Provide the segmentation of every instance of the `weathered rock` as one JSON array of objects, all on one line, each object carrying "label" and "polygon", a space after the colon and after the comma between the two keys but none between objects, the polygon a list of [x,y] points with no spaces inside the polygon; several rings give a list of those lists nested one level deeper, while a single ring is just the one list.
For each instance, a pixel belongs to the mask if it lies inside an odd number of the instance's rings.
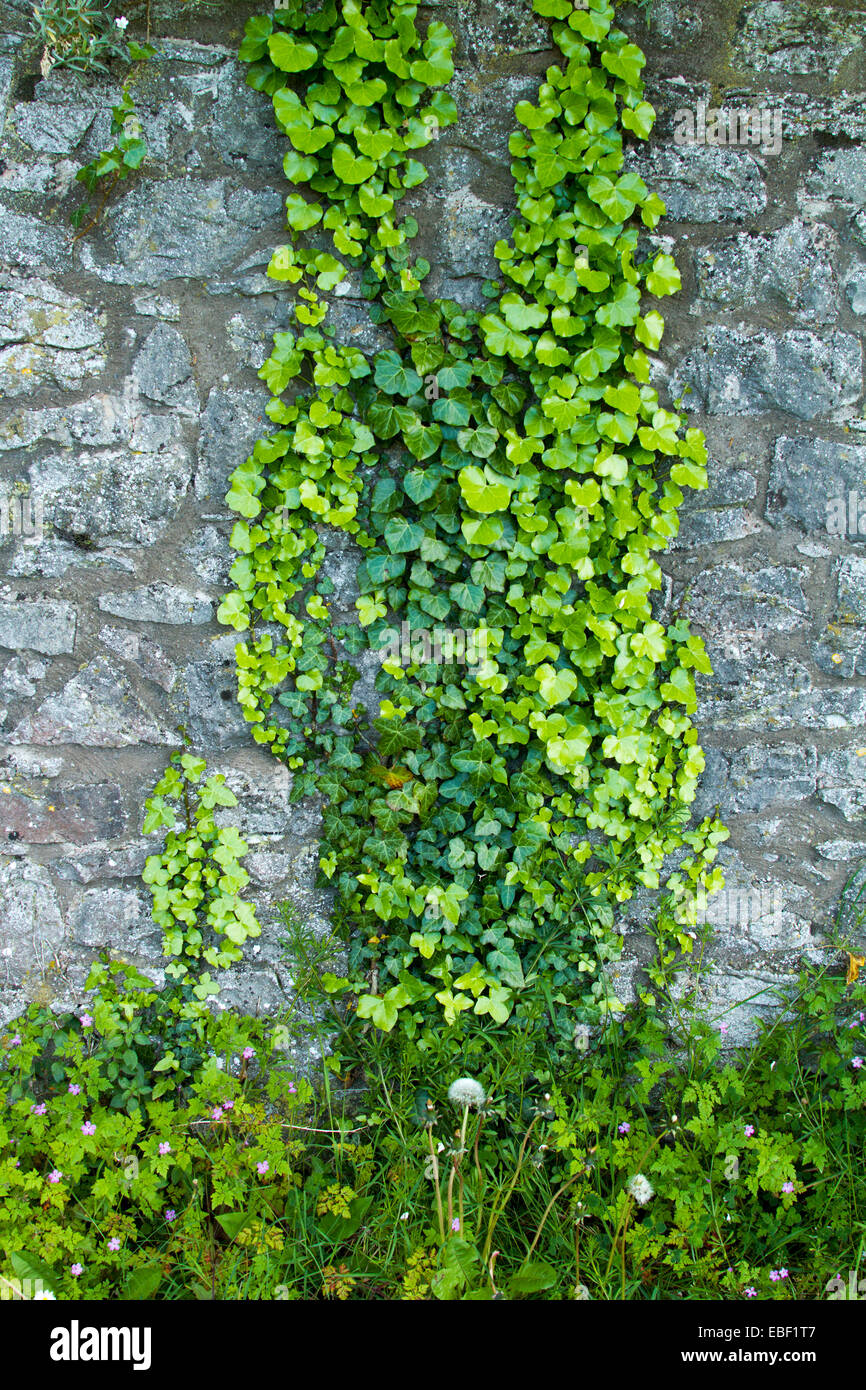
[{"label": "weathered rock", "polygon": [[[56,960],[64,939],[64,928],[57,896],[47,870],[38,864],[24,860],[0,864],[0,963],[6,988],[21,989],[29,976],[45,973]],[[8,1013],[4,1002],[3,1022],[14,1015],[15,1009]]]},{"label": "weathered rock", "polygon": [[116,783],[52,788],[48,793],[38,794],[13,790],[0,798],[0,838],[32,844],[72,843],[82,845],[91,843],[94,838],[115,837],[122,832],[124,825],[121,802],[121,789]]},{"label": "weathered rock", "polygon": [[822,338],[801,329],[782,333],[748,332],[715,324],[707,329],[703,345],[686,354],[672,376],[670,390],[674,398],[691,391],[691,405],[712,414],[725,416],[762,414],[771,411],[781,411],[807,421],[856,403],[862,393],[862,348],[857,338],[837,330]]},{"label": "weathered rock", "polygon": [[41,498],[59,536],[86,547],[108,543],[123,545],[154,544],[179,509],[191,481],[192,463],[179,433],[179,422],[166,418],[155,424],[149,424],[135,433],[132,450],[95,451],[89,454],[54,454],[33,464],[29,472],[33,493]]},{"label": "weathered rock", "polygon": [[0,597],[0,646],[15,650],[31,650],[47,655],[71,654],[75,648],[76,610],[71,603],[63,601],[12,599]]},{"label": "weathered rock", "polygon": [[161,322],[151,332],[136,359],[133,371],[133,378],[142,394],[153,400],[169,406],[182,414],[198,416],[199,411],[198,393],[192,378],[192,360],[185,342],[178,330]]},{"label": "weathered rock", "polygon": [[692,620],[716,631],[720,624],[735,631],[771,629],[778,631],[791,631],[800,626],[809,609],[802,587],[802,577],[796,569],[783,566],[748,569],[738,564],[724,564],[706,570],[700,574],[689,588],[684,609]]},{"label": "weathered rock", "polygon": [[866,625],[866,559],[859,556],[848,556],[843,561],[839,570],[837,588],[837,622]]},{"label": "weathered rock", "polygon": [[204,181],[189,178],[162,182],[145,181],[133,187],[124,199],[107,215],[118,258],[117,264],[98,266],[88,244],[82,244],[81,259],[87,268],[114,282],[158,286],[173,278],[204,278],[219,273],[243,253],[251,237],[264,229],[282,210],[282,195],[271,191],[253,192],[223,179]]},{"label": "weathered rock", "polygon": [[[699,292],[703,299],[730,308],[767,307],[790,311],[814,323],[831,322],[838,314],[838,291],[831,260],[836,247],[835,237],[828,228],[806,225],[801,221],[797,221],[769,235],[740,234],[700,250],[695,257],[695,269]],[[706,309],[699,303],[693,306],[693,312]]]},{"label": "weathered rock", "polygon": [[156,715],[136,697],[129,682],[120,670],[102,657],[96,657],[57,694],[50,696],[29,716],[22,720],[9,737],[9,742],[46,745],[77,744],[85,747],[120,748],[143,743],[174,747],[180,743],[179,736],[164,726]]},{"label": "weathered rock", "polygon": [[213,605],[207,595],[190,591],[181,587],[159,581],[152,584],[126,591],[100,595],[97,602],[100,610],[121,618],[139,622],[186,625],[199,625],[211,621],[213,614]]},{"label": "weathered rock", "polygon": [[722,150],[697,144],[689,147],[667,146],[629,154],[627,166],[637,172],[664,201],[669,217],[675,220],[702,223],[741,221],[762,211],[766,205],[767,195],[760,167],[754,156],[746,151]]},{"label": "weathered rock", "polygon": [[754,70],[786,74],[826,74],[834,78],[846,59],[862,47],[862,11],[856,10],[849,13],[835,6],[810,4],[805,0],[755,0],[739,15],[737,36],[732,57],[737,66]]},{"label": "weathered rock", "polygon": [[[846,534],[852,540],[858,538],[859,506],[849,506],[850,493],[863,493],[864,515],[864,539],[866,539],[866,447],[827,439],[803,437],[793,438],[783,435],[777,439],[770,473],[766,511],[767,519],[775,526],[795,524],[813,535]],[[851,528],[852,517],[857,524]]]},{"label": "weathered rock", "polygon": [[861,747],[831,750],[821,755],[818,766],[817,793],[819,800],[836,807],[848,821],[858,821],[866,810],[866,755]]}]

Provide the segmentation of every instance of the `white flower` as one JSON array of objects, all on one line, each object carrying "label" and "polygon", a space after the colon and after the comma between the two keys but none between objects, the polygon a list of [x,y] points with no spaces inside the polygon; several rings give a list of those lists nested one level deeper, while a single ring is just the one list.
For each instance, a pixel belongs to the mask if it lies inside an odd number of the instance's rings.
[{"label": "white flower", "polygon": [[573,1297],[578,1301],[590,1301],[590,1294],[586,1285],[581,1283],[576,1286]]},{"label": "white flower", "polygon": [[48,1290],[40,1290],[33,1294],[33,1301],[56,1301],[56,1297],[54,1293]]},{"label": "white flower", "polygon": [[644,1205],[650,1201],[654,1195],[654,1190],[648,1179],[643,1174],[639,1173],[630,1179],[627,1185],[627,1190],[638,1205]]},{"label": "white flower", "polygon": [[485,1092],[481,1084],[472,1078],[464,1077],[454,1081],[448,1090],[448,1099],[456,1106],[462,1108],[483,1106],[486,1098]]},{"label": "white flower", "polygon": [[125,31],[129,22],[126,17],[121,16],[115,19],[115,24],[121,31]]},{"label": "white flower", "polygon": [[575,1048],[578,1052],[587,1052],[589,1048],[591,1032],[591,1030],[587,1024],[579,1023],[575,1026],[573,1035]]}]

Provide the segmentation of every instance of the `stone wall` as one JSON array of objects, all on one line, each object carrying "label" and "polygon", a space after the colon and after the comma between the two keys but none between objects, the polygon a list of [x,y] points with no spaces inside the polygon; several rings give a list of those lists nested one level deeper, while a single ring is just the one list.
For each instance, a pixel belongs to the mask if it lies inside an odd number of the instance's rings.
[{"label": "stone wall", "polygon": [[[214,622],[230,561],[226,479],[264,427],[267,392],[256,376],[275,329],[288,326],[285,292],[263,273],[282,231],[283,149],[268,99],[248,89],[234,55],[250,5],[153,5],[160,55],[142,69],[134,91],[151,150],[144,171],[110,202],[100,226],[73,243],[67,219],[80,197],[74,171],[105,146],[115,86],[56,71],[41,79],[38,49],[28,41],[28,0],[0,2],[0,370],[0,486],[23,527],[42,508],[43,537],[0,537],[0,836],[0,1024],[35,998],[79,999],[89,960],[103,947],[159,970],[159,942],[139,872],[157,843],[140,835],[143,802],[184,730],[241,799],[227,815],[250,840],[251,896],[265,928],[247,963],[223,990],[222,1002],[269,1010],[293,995],[292,968],[281,947],[277,903],[290,897],[318,932],[327,930],[327,901],[314,890],[317,806],[287,806],[287,774],[254,744],[234,702],[233,635]],[[657,0],[651,16],[623,8],[619,21],[647,52],[647,90],[660,115],[651,142],[629,159],[666,201],[669,215],[649,240],[674,251],[683,274],[684,292],[663,305],[668,328],[656,366],[657,384],[707,432],[711,489],[688,500],[679,537],[662,561],[668,582],[659,609],[685,612],[706,638],[716,673],[700,679],[699,725],[708,763],[698,809],[720,806],[733,834],[723,854],[730,888],[708,912],[716,924],[709,998],[737,1038],[805,952],[818,960],[845,881],[865,854],[866,738],[866,420],[860,418],[866,279],[866,9],[789,0]],[[419,250],[433,262],[430,288],[476,304],[512,207],[507,144],[515,101],[532,96],[551,57],[547,28],[521,0],[463,0],[433,6],[459,35],[454,88],[462,119],[425,152],[431,178],[406,200],[421,225]],[[764,112],[765,145],[677,144],[683,112],[701,104]],[[648,948],[649,898],[623,911],[626,957],[616,974],[623,999]],[[339,335],[370,350],[383,345],[350,281],[333,306]],[[336,547],[329,563],[344,615],[351,611],[354,555]],[[863,533],[848,523],[848,495],[862,493]]]}]

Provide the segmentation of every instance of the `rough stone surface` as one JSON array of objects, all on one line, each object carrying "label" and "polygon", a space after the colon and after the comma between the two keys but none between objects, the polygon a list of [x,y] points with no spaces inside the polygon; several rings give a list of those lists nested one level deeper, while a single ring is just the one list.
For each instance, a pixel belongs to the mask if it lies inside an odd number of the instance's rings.
[{"label": "rough stone surface", "polygon": [[[254,742],[234,697],[234,635],[214,622],[231,561],[227,479],[266,427],[267,391],[256,375],[275,332],[288,326],[289,291],[264,274],[273,246],[285,238],[283,148],[267,96],[247,87],[235,37],[254,3],[196,8],[153,1],[160,54],[140,69],[135,97],[151,150],[142,172],[115,192],[97,229],[73,243],[67,218],[83,197],[75,169],[105,146],[118,83],[57,70],[41,78],[25,42],[31,0],[0,0],[0,493],[42,506],[42,535],[0,537],[0,950],[0,1026],[34,998],[81,999],[88,962],[101,947],[129,955],[160,981],[163,962],[139,875],[157,840],[141,836],[142,804],[184,729],[240,799],[231,816],[251,842],[249,891],[265,930],[221,1001],[263,1010],[294,1002],[292,964],[282,959],[277,904],[289,898],[319,935],[327,931],[328,897],[312,885],[320,807],[289,805],[290,778]],[[730,884],[716,905],[706,1006],[741,1042],[796,978],[797,959],[819,952],[847,876],[866,860],[866,423],[863,414],[862,337],[866,306],[866,57],[863,4],[799,0],[661,0],[621,10],[620,22],[647,54],[647,94],[659,114],[650,142],[628,141],[626,159],[667,202],[668,216],[641,244],[673,252],[683,272],[683,293],[662,303],[667,330],[652,373],[665,405],[678,398],[708,439],[710,487],[687,495],[655,608],[663,621],[682,611],[706,639],[715,672],[698,678],[697,722],[707,761],[694,813],[720,808],[732,831],[722,862]],[[497,269],[490,251],[514,212],[508,149],[516,101],[533,98],[551,55],[547,27],[522,0],[471,0],[432,6],[458,33],[455,95],[461,115],[422,155],[430,176],[403,204],[419,221],[418,253],[431,261],[430,290],[482,307],[481,283]],[[674,144],[676,114],[701,102],[731,110],[762,108],[782,117],[782,150]],[[332,299],[335,335],[370,352],[387,345],[352,276]],[[648,953],[649,893],[622,909],[626,956],[612,973],[624,999],[637,987]],[[343,537],[324,536],[336,620],[352,618],[357,552]],[[373,664],[363,660],[354,698],[374,709]]]}]

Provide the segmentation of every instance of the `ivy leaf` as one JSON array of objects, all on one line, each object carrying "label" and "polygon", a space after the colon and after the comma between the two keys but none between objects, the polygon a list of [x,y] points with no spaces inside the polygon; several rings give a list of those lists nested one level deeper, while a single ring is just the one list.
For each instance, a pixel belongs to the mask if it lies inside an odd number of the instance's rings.
[{"label": "ivy leaf", "polygon": [[409,397],[417,393],[422,385],[422,379],[413,368],[405,366],[398,354],[392,350],[378,354],[375,361],[374,378],[377,385],[388,394]]},{"label": "ivy leaf", "polygon": [[647,288],[652,295],[659,297],[673,293],[681,288],[681,277],[675,262],[671,256],[666,254],[660,254],[655,257],[652,267],[646,278]]},{"label": "ivy leaf", "polygon": [[458,434],[457,442],[460,449],[465,453],[469,453],[476,457],[487,458],[494,452],[498,436],[497,431],[489,427],[482,426],[477,428],[461,430]]},{"label": "ivy leaf", "polygon": [[277,68],[284,72],[297,73],[308,70],[316,64],[320,55],[314,44],[307,42],[299,42],[287,33],[280,32],[271,35],[266,42],[271,60]]},{"label": "ivy leaf", "polygon": [[469,466],[461,470],[458,476],[459,485],[465,501],[472,510],[479,513],[486,514],[504,510],[509,506],[511,498],[511,489],[504,480],[488,476],[477,467]]},{"label": "ivy leaf", "polygon": [[356,155],[348,144],[341,142],[337,142],[332,146],[331,155],[334,172],[342,182],[350,184],[362,184],[376,172],[377,164],[371,159]]},{"label": "ivy leaf", "polygon": [[384,532],[385,543],[392,553],[406,553],[419,549],[425,533],[422,525],[408,521],[405,517],[397,516],[390,519],[386,524]]}]

